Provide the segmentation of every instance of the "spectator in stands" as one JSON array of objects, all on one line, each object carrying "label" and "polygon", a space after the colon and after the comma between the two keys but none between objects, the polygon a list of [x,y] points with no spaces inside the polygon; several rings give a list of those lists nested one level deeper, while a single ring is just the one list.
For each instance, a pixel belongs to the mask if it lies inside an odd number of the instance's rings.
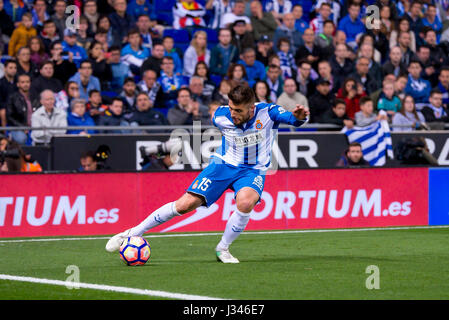
[{"label": "spectator in stands", "polygon": [[332,94],[336,94],[341,86],[341,83],[337,81],[339,79],[335,79],[332,73],[331,65],[330,65],[329,61],[325,60],[322,60],[318,62],[318,69],[317,67],[319,77],[329,81],[330,85],[331,92]]},{"label": "spectator in stands", "polygon": [[427,128],[427,125],[425,123],[425,119],[421,112],[417,111],[416,108],[413,97],[408,95],[403,99],[401,109],[392,117],[392,130],[402,132],[413,131],[419,128]]},{"label": "spectator in stands", "polygon": [[[40,102],[41,106],[32,114],[31,121],[31,126],[35,128],[42,127],[67,127],[67,115],[65,111],[61,108],[55,108],[55,100],[54,93],[50,90],[44,90],[40,95]],[[31,137],[34,145],[49,144],[53,135],[59,134],[63,134],[67,131],[65,129],[47,130],[38,130],[34,129],[31,133]]]},{"label": "spectator in stands", "polygon": [[382,92],[379,97],[377,104],[377,110],[384,110],[388,115],[391,120],[395,113],[401,109],[401,102],[399,98],[395,94],[394,81],[388,80],[383,80]]},{"label": "spectator in stands", "polygon": [[15,27],[16,27],[20,24],[23,14],[28,11],[28,7],[26,3],[24,1],[14,0],[5,0],[3,1],[4,7],[4,9],[12,21]]},{"label": "spectator in stands", "polygon": [[399,97],[401,100],[404,99],[405,95],[405,89],[408,81],[408,77],[405,73],[404,75],[400,75],[400,76],[396,78],[395,83],[395,95]]},{"label": "spectator in stands", "polygon": [[319,33],[315,40],[316,44],[320,49],[322,53],[322,58],[326,60],[329,60],[332,55],[333,55],[335,50],[334,45],[333,36],[335,32],[335,26],[332,20],[325,20],[324,23],[323,28],[323,32]]},{"label": "spectator in stands", "polygon": [[130,68],[131,72],[136,76],[140,76],[140,70],[145,60],[150,56],[150,52],[147,48],[142,46],[142,39],[139,31],[133,28],[128,31],[127,44],[122,48],[121,53],[121,62],[127,64]]},{"label": "spectator in stands", "polygon": [[233,1],[227,0],[208,0],[205,5],[205,8],[208,12],[212,12],[212,16],[210,17],[208,27],[216,30],[220,28],[221,26],[221,21],[223,18],[225,14],[233,12],[232,11],[232,7]]},{"label": "spectator in stands", "polygon": [[95,0],[85,0],[83,8],[83,12],[84,16],[88,19],[89,24],[89,28],[92,33],[96,33],[98,28],[97,27],[97,23],[100,16],[97,9],[98,9],[97,4]]},{"label": "spectator in stands", "polygon": [[[18,76],[17,86],[19,91],[12,92],[9,96],[6,108],[6,113],[8,126],[14,126],[18,127],[22,126],[26,127],[26,126],[30,127],[32,114],[35,110],[30,98],[30,92],[31,80],[29,76],[25,74]],[[11,139],[20,144],[26,144],[28,137],[28,131],[10,131]]]},{"label": "spectator in stands", "polygon": [[270,89],[266,81],[262,80],[258,80],[253,86],[253,90],[255,94],[256,100],[256,102],[270,103],[272,102],[270,96]]},{"label": "spectator in stands", "polygon": [[111,71],[112,79],[111,78],[110,89],[114,92],[119,94],[122,89],[123,85],[126,78],[132,75],[128,65],[124,63],[121,63],[120,58],[120,49],[117,45],[113,47],[109,48],[108,55],[107,63],[110,67]]},{"label": "spectator in stands", "polygon": [[[149,55],[153,45],[153,41],[151,31],[150,33],[151,27],[151,21],[149,16],[145,14],[142,14],[137,17],[136,18],[136,28],[141,37],[141,41],[140,45],[148,50],[148,57]],[[128,35],[129,37],[129,32]],[[129,43],[129,38],[128,41]]]},{"label": "spectator in stands", "polygon": [[247,82],[247,76],[246,69],[243,64],[238,63],[235,63],[231,64],[228,70],[226,78],[230,81],[231,85],[232,88],[239,84],[246,82]]},{"label": "spectator in stands", "polygon": [[382,70],[380,64],[374,58],[374,48],[372,44],[368,43],[362,43],[359,48],[358,57],[364,57],[368,59],[369,61],[369,67],[368,65],[369,70],[368,73],[371,79],[373,79],[376,83],[377,88],[381,87],[382,79]]},{"label": "spectator in stands", "polygon": [[324,113],[331,109],[333,105],[334,101],[334,96],[330,92],[330,81],[323,79],[319,79],[316,83],[316,91],[309,99],[310,117],[310,121],[314,123],[320,122]]},{"label": "spectator in stands", "polygon": [[220,28],[228,28],[233,25],[238,21],[244,21],[245,25],[245,30],[251,33],[252,29],[250,18],[245,15],[245,1],[243,0],[235,0],[233,5],[232,12],[228,13],[226,13],[223,17],[221,21]]},{"label": "spectator in stands", "polygon": [[288,38],[281,38],[278,42],[278,49],[277,54],[280,60],[280,66],[282,71],[282,75],[283,79],[290,78],[296,78],[296,72],[297,68],[293,53],[292,52],[290,46],[290,42]]},{"label": "spectator in stands", "polygon": [[93,41],[90,46],[88,53],[88,60],[91,62],[93,70],[92,75],[96,77],[101,80],[100,84],[101,88],[105,91],[109,90],[112,79],[112,74],[111,67],[107,60],[106,55],[107,55],[103,50],[102,44],[96,41]]},{"label": "spectator in stands", "polygon": [[202,106],[197,102],[192,100],[191,96],[190,89],[186,88],[181,88],[178,92],[178,103],[176,107],[172,108],[168,111],[167,119],[171,125],[192,125],[194,121],[201,121],[201,124],[210,124],[208,109],[207,107]]},{"label": "spectator in stands", "polygon": [[89,99],[86,105],[86,109],[87,113],[91,116],[95,123],[97,124],[101,116],[104,115],[105,111],[108,110],[108,106],[104,104],[103,103],[102,99],[101,92],[97,90],[91,90],[89,93]]},{"label": "spectator in stands", "polygon": [[331,68],[333,76],[336,82],[342,84],[345,78],[354,71],[354,65],[351,59],[348,58],[348,52],[346,44],[337,44],[335,48],[335,52],[332,56],[329,61]]},{"label": "spectator in stands", "polygon": [[190,89],[191,97],[192,100],[199,103],[200,104],[200,108],[203,109],[207,106],[211,99],[211,97],[209,97],[205,96],[203,92],[204,86],[204,79],[198,76],[192,76],[190,79],[188,88]]},{"label": "spectator in stands", "polygon": [[415,35],[416,43],[417,46],[423,44],[420,41],[419,34],[423,26],[424,26],[422,20],[422,5],[420,1],[415,0],[411,3],[410,7],[410,11],[404,14],[405,18],[409,21],[410,29],[410,31],[413,31]]},{"label": "spectator in stands", "polygon": [[406,94],[412,95],[418,108],[424,104],[428,103],[430,94],[431,88],[429,81],[425,80],[421,77],[422,67],[420,61],[411,61],[408,67],[408,71],[409,73],[407,85],[405,89]]},{"label": "spectator in stands", "polygon": [[444,51],[437,43],[437,36],[436,31],[429,27],[424,27],[423,29],[424,41],[429,47],[430,51],[430,56],[435,62],[436,60],[436,68],[440,68],[442,64],[447,64],[448,62],[447,54]]},{"label": "spectator in stands", "polygon": [[31,49],[30,50],[31,54],[30,59],[33,63],[37,65],[41,65],[41,64],[49,59],[49,55],[45,52],[45,47],[40,37],[36,36],[31,38],[30,39],[27,46]]},{"label": "spectator in stands", "polygon": [[284,81],[283,81],[281,68],[278,65],[274,64],[270,64],[268,67],[266,75],[266,81],[268,85],[270,90],[269,93],[270,99],[272,102],[276,102],[278,97],[282,94],[283,90]]},{"label": "spectator in stands", "polygon": [[[54,1],[54,13],[51,17],[50,19],[54,22],[58,31],[58,34],[61,39],[64,35],[64,31],[67,27],[66,26],[67,17],[66,12],[65,13],[67,7],[66,2],[67,1],[61,0],[58,0]],[[45,1],[44,0],[43,3],[45,7],[46,5]],[[45,23],[45,20],[42,22]]]},{"label": "spectator in stands", "polygon": [[295,3],[297,4],[294,4],[292,9],[292,13],[295,19],[295,29],[301,32],[302,34],[308,27],[309,29],[309,24],[307,20],[304,18],[303,13],[303,8],[301,4],[299,3]]},{"label": "spectator in stands", "polygon": [[79,27],[77,30],[77,35],[76,44],[83,48],[87,51],[89,48],[91,44],[94,39],[92,38],[88,32],[89,23],[88,22],[87,18],[83,16],[81,16],[79,20]]},{"label": "spectator in stands", "polygon": [[357,59],[356,64],[355,72],[350,75],[350,77],[355,79],[359,83],[361,83],[363,87],[363,91],[369,94],[376,91],[380,86],[374,78],[369,74],[369,70],[370,60],[365,57],[361,57]]},{"label": "spectator in stands", "polygon": [[180,51],[180,49],[174,47],[174,41],[173,37],[169,36],[164,36],[162,42],[162,44],[164,48],[164,56],[169,56],[173,58],[174,66],[174,73],[178,75],[182,75],[183,69],[183,63],[181,57],[183,55]]},{"label": "spectator in stands", "polygon": [[[123,101],[117,97],[112,99],[112,101],[107,110],[100,117],[98,122],[98,126],[121,126],[126,127],[130,125],[126,120],[124,116],[124,108]],[[101,133],[126,133],[129,131],[125,130],[102,130]]]},{"label": "spectator in stands", "polygon": [[346,113],[346,105],[344,101],[340,99],[336,99],[332,108],[326,111],[323,115],[320,120],[321,123],[331,124],[335,124],[341,127],[346,127],[350,130],[354,125],[354,120],[349,118]]},{"label": "spectator in stands", "polygon": [[378,120],[386,120],[388,119],[386,115],[381,113],[377,116],[374,112],[374,106],[373,102],[370,97],[366,96],[360,99],[360,111],[356,112],[355,117],[355,122],[357,126],[362,127],[367,126]]},{"label": "spectator in stands", "polygon": [[423,107],[421,111],[427,123],[442,122],[449,123],[449,110],[443,106],[443,95],[439,89],[433,89],[430,94],[429,101],[430,103]]},{"label": "spectator in stands", "polygon": [[315,70],[317,67],[317,63],[321,57],[321,49],[315,45],[315,35],[312,29],[309,28],[304,31],[303,38],[304,43],[300,45],[295,55],[296,62],[304,59],[308,61],[312,66]]},{"label": "spectator in stands", "polygon": [[26,46],[31,38],[37,36],[37,30],[33,27],[32,22],[32,14],[28,12],[23,14],[21,23],[13,32],[10,39],[8,46],[8,52],[9,56],[14,57],[18,52],[19,48]]},{"label": "spectator in stands", "polygon": [[417,59],[416,56],[415,51],[410,50],[410,34],[407,32],[400,32],[398,36],[398,44],[401,49],[402,53],[402,63],[407,66],[409,65],[410,61]]},{"label": "spectator in stands", "polygon": [[317,36],[322,33],[323,33],[324,22],[330,18],[332,12],[331,10],[331,6],[328,2],[322,1],[318,9],[318,14],[315,18],[310,21],[310,28],[314,31]]},{"label": "spectator in stands", "polygon": [[[136,88],[137,88],[134,78],[130,77],[129,77],[124,80],[123,89],[119,96],[122,100],[124,104],[125,113],[129,113],[135,110],[137,94]],[[156,82],[157,77],[154,72],[152,70],[154,78],[154,82]],[[148,70],[147,73],[149,73]]]},{"label": "spectator in stands", "polygon": [[69,52],[63,53],[63,47],[61,41],[55,41],[50,46],[50,50],[51,56],[50,61],[53,62],[54,67],[54,71],[53,78],[60,80],[61,84],[65,84],[77,71],[76,64],[72,60],[73,54]]},{"label": "spectator in stands", "polygon": [[438,16],[437,15],[437,11],[436,6],[434,3],[430,3],[428,4],[427,5],[427,10],[425,11],[425,15],[423,19],[422,20],[423,26],[427,26],[431,28],[435,31],[436,35],[436,42],[438,43],[440,42],[440,38],[442,33],[443,25]]},{"label": "spectator in stands", "polygon": [[315,90],[315,86],[314,82],[311,78],[311,76],[312,64],[307,60],[301,60],[298,64],[299,68],[298,71],[299,71],[296,78],[296,82],[298,83],[298,91],[308,98],[313,94]]},{"label": "spectator in stands", "polygon": [[438,79],[439,81],[437,87],[441,92],[443,95],[443,105],[447,108],[449,108],[449,66],[445,66],[441,68]]},{"label": "spectator in stands", "polygon": [[208,66],[210,61],[210,51],[207,47],[207,35],[205,31],[199,29],[194,35],[187,50],[185,51],[183,65],[184,65],[183,70],[183,75],[190,77],[193,75],[197,62],[204,61]]},{"label": "spectator in stands", "polygon": [[355,115],[360,109],[360,99],[367,94],[363,91],[363,87],[354,79],[349,77],[344,82],[342,86],[337,93],[336,98],[345,101],[346,107],[346,112],[349,118],[354,119]]},{"label": "spectator in stands", "polygon": [[292,53],[294,53],[304,44],[306,40],[299,31],[295,29],[295,19],[292,13],[288,13],[283,16],[282,24],[277,27],[274,34],[273,43],[274,47],[278,47],[278,43],[280,38],[286,38],[290,40],[290,45]]},{"label": "spectator in stands", "polygon": [[362,147],[360,143],[356,142],[353,142],[349,144],[349,148],[345,151],[345,153],[336,164],[337,167],[367,167],[370,165],[369,164],[363,157]]},{"label": "spectator in stands", "polygon": [[80,157],[80,168],[77,170],[80,172],[88,172],[97,171],[98,169],[98,163],[95,154],[95,153],[96,152],[88,150],[90,151],[83,152]]},{"label": "spectator in stands", "polygon": [[150,99],[146,93],[141,92],[137,95],[136,102],[136,110],[132,112],[132,113],[128,119],[129,124],[134,127],[139,126],[150,126],[155,125],[159,126],[168,125],[168,122],[165,116],[160,112],[156,110],[152,107]]},{"label": "spectator in stands", "polygon": [[50,20],[48,20],[44,22],[44,23],[42,31],[41,31],[38,36],[42,40],[46,52],[50,52],[50,47],[53,42],[61,40],[61,39],[57,31],[56,25],[55,25],[54,21]]},{"label": "spectator in stands", "polygon": [[[122,44],[122,40],[120,35],[118,31],[115,29],[111,27],[111,22],[110,18],[106,15],[101,15],[98,20],[97,25],[97,36],[100,32],[102,33],[106,32],[106,42],[108,46],[108,47],[117,46],[121,46]],[[95,40],[99,41],[98,39]]]},{"label": "spectator in stands", "polygon": [[47,89],[53,91],[51,92],[57,93],[63,90],[63,86],[61,82],[57,79],[53,78],[54,72],[54,67],[52,61],[47,61],[41,64],[40,71],[40,75],[36,78],[32,80],[30,92],[30,96],[32,100],[39,99],[39,94],[43,91]]},{"label": "spectator in stands", "polygon": [[267,35],[263,35],[257,42],[256,47],[256,60],[260,61],[261,62],[265,65],[269,64],[268,60],[270,56],[274,55],[275,53],[273,49],[273,43],[269,38]]},{"label": "spectator in stands", "polygon": [[[86,101],[83,99],[75,99],[71,101],[70,110],[68,114],[67,119],[68,126],[93,127],[95,126],[95,122],[89,114],[86,109]],[[67,134],[77,134],[81,135],[92,134],[96,133],[95,128],[87,129],[83,128],[78,130],[67,130]]]},{"label": "spectator in stands", "polygon": [[192,76],[196,76],[199,77],[203,80],[203,84],[202,95],[204,97],[205,101],[211,101],[213,93],[214,92],[216,87],[216,83],[215,82],[211,80],[210,75],[209,69],[206,63],[202,61],[201,61],[199,62],[198,62],[195,68],[194,75]]},{"label": "spectator in stands", "polygon": [[415,34],[414,32],[410,30],[410,25],[409,20],[405,17],[401,17],[395,24],[390,34],[389,43],[390,49],[394,47],[399,45],[399,34],[402,32],[408,33],[410,35],[409,44],[409,49],[413,52],[417,51],[416,50],[416,43]]},{"label": "spectator in stands", "polygon": [[264,35],[268,36],[271,41],[278,26],[278,24],[272,12],[264,11],[262,5],[260,1],[256,0],[257,1],[251,1],[250,6],[251,15],[250,18],[251,23],[255,40],[257,41]]},{"label": "spectator in stands", "polygon": [[256,60],[256,54],[254,48],[246,48],[243,52],[242,59],[237,62],[242,65],[243,65],[246,71],[246,77],[250,86],[253,86],[257,80],[266,80],[266,73],[264,65],[260,62]]},{"label": "spectator in stands", "polygon": [[420,46],[416,55],[417,60],[421,63],[423,70],[421,75],[424,80],[428,80],[431,84],[431,86],[436,86],[438,79],[438,74],[437,72],[439,63],[430,55],[431,50],[429,45],[424,44]]},{"label": "spectator in stands", "polygon": [[159,43],[155,43],[153,46],[153,50],[151,52],[151,56],[147,58],[144,62],[141,67],[141,74],[143,75],[145,71],[150,69],[155,71],[159,77],[160,74],[162,59],[164,56],[164,47],[163,45]]},{"label": "spectator in stands", "polygon": [[24,74],[28,74],[32,79],[37,76],[39,75],[39,68],[32,62],[31,61],[31,53],[29,47],[21,47],[18,51],[16,56],[17,66],[17,75]]},{"label": "spectator in stands", "polygon": [[347,39],[346,40],[348,45],[355,49],[357,37],[365,32],[365,26],[359,17],[360,13],[360,4],[354,2],[350,2],[348,6],[348,15],[344,17],[340,20],[338,25],[338,29],[344,31],[346,35]]},{"label": "spectator in stands", "polygon": [[210,68],[210,72],[214,75],[224,77],[229,69],[230,64],[238,61],[238,49],[231,42],[232,37],[230,29],[220,29],[218,35],[219,43],[211,49]]},{"label": "spectator in stands", "polygon": [[297,105],[302,105],[308,109],[309,105],[307,98],[301,93],[297,91],[297,86],[295,80],[290,78],[284,80],[283,93],[278,97],[277,104],[281,106],[288,111],[293,111]]},{"label": "spectator in stands", "polygon": [[73,56],[73,61],[76,65],[78,69],[79,68],[81,64],[81,62],[87,59],[88,58],[87,53],[84,48],[76,44],[76,32],[75,32],[71,29],[65,29],[64,34],[64,41],[62,42],[63,50],[64,51],[71,52]]},{"label": "spectator in stands", "polygon": [[402,52],[399,46],[395,46],[390,49],[389,59],[383,64],[382,69],[382,73],[383,77],[388,74],[394,74],[396,78],[397,76],[407,74],[407,67],[402,61]]},{"label": "spectator in stands", "polygon": [[79,99],[80,97],[79,86],[76,82],[70,81],[68,81],[65,86],[63,91],[58,92],[55,96],[56,100],[55,105],[56,108],[60,108],[66,112],[66,113],[69,111],[71,102],[74,99]]},{"label": "spectator in stands", "polygon": [[267,12],[271,12],[275,18],[279,26],[284,20],[285,18],[285,15],[291,12],[292,8],[292,2],[289,0],[269,0],[265,2],[264,10]]},{"label": "spectator in stands", "polygon": [[16,79],[17,75],[17,63],[13,60],[7,60],[5,63],[4,77],[0,79],[0,122],[2,126],[6,126],[6,107],[8,100],[9,95],[16,91],[17,91]]},{"label": "spectator in stands", "polygon": [[80,98],[87,101],[89,96],[88,94],[90,90],[96,90],[101,91],[100,82],[98,78],[92,75],[93,70],[92,67],[92,63],[88,60],[81,62],[81,63],[77,73],[68,80],[73,81],[79,85],[80,91]]},{"label": "spectator in stands", "polygon": [[231,43],[237,48],[240,55],[242,54],[245,49],[250,47],[254,48],[255,44],[255,40],[252,32],[247,30],[247,23],[243,20],[240,19],[235,21],[232,25],[232,38]]},{"label": "spectator in stands", "polygon": [[206,11],[203,5],[198,2],[194,0],[185,0],[176,2],[173,8],[173,19],[174,17],[173,26],[176,29],[187,29],[191,34],[193,30],[200,27],[206,27],[204,16],[206,15]]},{"label": "spectator in stands", "polygon": [[[150,100],[151,107],[160,108],[158,107],[164,108],[165,104],[164,97],[160,83],[157,80],[157,75],[155,71],[149,69],[143,74],[143,78],[137,85],[139,91],[147,94]],[[132,83],[128,82],[128,90],[132,90]],[[132,95],[131,91],[127,94],[131,97]],[[125,104],[126,107],[126,101]]]},{"label": "spectator in stands", "polygon": [[214,92],[212,100],[217,102],[221,105],[227,105],[229,101],[228,94],[230,93],[231,89],[231,80],[225,79],[223,79],[220,83],[217,90]]},{"label": "spectator in stands", "polygon": [[130,29],[135,27],[135,19],[131,14],[127,13],[127,0],[114,0],[113,3],[114,12],[109,15],[110,23],[113,31],[117,33],[120,40],[121,38],[121,43],[127,43],[127,35]]},{"label": "spectator in stands", "polygon": [[172,57],[168,56],[164,56],[162,60],[161,68],[162,68],[161,74],[157,81],[161,87],[163,94],[163,100],[164,104],[163,107],[170,108],[176,105],[177,96],[177,92],[182,86],[186,86],[186,84],[183,76],[174,74],[174,62]]}]

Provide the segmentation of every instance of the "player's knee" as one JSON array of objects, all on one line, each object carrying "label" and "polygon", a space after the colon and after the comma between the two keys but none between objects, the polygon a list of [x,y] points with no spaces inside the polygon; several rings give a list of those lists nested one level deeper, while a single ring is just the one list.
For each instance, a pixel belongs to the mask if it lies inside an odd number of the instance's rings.
[{"label": "player's knee", "polygon": [[181,198],[177,200],[175,204],[176,208],[176,211],[180,214],[185,214],[196,209],[197,208],[202,204],[203,200],[197,196],[192,195],[188,193],[185,193]]},{"label": "player's knee", "polygon": [[255,201],[251,199],[247,198],[243,198],[245,199],[239,199],[236,204],[239,211],[243,213],[250,213],[253,209],[255,205]]}]

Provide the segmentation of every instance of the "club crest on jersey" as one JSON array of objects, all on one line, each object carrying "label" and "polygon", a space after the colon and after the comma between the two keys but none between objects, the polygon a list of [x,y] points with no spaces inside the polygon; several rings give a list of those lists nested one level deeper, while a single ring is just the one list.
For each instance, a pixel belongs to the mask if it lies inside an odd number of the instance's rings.
[{"label": "club crest on jersey", "polygon": [[257,130],[261,130],[263,127],[263,125],[261,121],[259,120],[257,120],[255,126],[255,127]]}]

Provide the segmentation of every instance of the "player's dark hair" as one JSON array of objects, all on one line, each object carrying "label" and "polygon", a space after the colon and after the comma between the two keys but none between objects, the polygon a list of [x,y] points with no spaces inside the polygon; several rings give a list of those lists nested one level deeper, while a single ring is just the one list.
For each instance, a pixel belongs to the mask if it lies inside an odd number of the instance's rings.
[{"label": "player's dark hair", "polygon": [[250,105],[254,104],[255,100],[255,96],[254,92],[251,87],[247,84],[246,83],[242,83],[233,88],[230,92],[228,96],[229,98],[233,103],[233,104],[238,106],[245,105]]}]

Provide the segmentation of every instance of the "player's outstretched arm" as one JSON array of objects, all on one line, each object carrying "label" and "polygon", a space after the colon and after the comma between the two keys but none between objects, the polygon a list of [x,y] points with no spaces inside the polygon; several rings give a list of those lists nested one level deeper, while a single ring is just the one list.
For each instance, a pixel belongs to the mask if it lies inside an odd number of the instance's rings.
[{"label": "player's outstretched arm", "polygon": [[308,110],[303,106],[299,105],[298,104],[292,112],[286,110],[282,107],[274,104],[269,107],[269,112],[270,118],[274,121],[281,123],[292,125],[298,127],[304,124],[308,121],[309,114],[310,114]]}]

